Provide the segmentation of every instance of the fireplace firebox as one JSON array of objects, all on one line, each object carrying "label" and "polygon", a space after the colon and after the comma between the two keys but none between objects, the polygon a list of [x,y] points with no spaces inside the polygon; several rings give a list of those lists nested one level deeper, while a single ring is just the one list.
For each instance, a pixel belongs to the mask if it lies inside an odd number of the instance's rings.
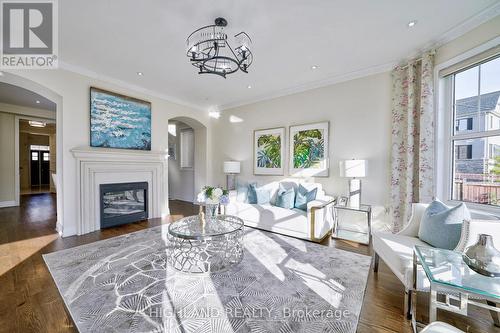
[{"label": "fireplace firebox", "polygon": [[119,225],[140,221],[148,218],[148,182],[134,182],[132,183],[104,184],[100,184],[100,222],[101,228],[106,228]]}]

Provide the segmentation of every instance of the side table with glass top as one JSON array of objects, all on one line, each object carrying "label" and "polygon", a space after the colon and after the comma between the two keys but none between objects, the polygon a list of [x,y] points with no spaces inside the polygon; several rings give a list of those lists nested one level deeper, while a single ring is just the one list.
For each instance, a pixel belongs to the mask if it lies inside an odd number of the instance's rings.
[{"label": "side table with glass top", "polygon": [[[357,207],[334,205],[334,224],[332,232],[332,237],[338,239],[349,240],[357,243],[369,245],[371,242],[371,230],[372,208],[370,205],[362,204]],[[342,224],[339,218],[339,211],[348,211],[354,214],[361,214],[366,215],[366,230],[360,230],[352,226],[351,225],[351,229],[348,224]]]},{"label": "side table with glass top", "polygon": [[417,299],[417,272],[418,266],[422,267],[430,284],[429,297],[429,322],[431,323],[437,320],[437,310],[440,309],[456,313],[467,316],[469,305],[477,306],[489,310],[494,322],[495,326],[500,327],[499,317],[500,309],[496,304],[500,304],[500,278],[496,278],[484,276],[477,273],[467,266],[463,260],[461,252],[422,246],[415,246],[414,250],[413,267],[413,283],[412,322],[415,332],[419,324],[416,319]]}]

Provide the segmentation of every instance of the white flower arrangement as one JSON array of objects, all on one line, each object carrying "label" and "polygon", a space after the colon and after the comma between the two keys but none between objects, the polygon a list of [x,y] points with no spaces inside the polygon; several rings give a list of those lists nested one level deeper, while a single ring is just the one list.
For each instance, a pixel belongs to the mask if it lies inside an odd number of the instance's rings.
[{"label": "white flower arrangement", "polygon": [[197,201],[202,203],[211,204],[227,204],[229,200],[228,193],[228,191],[223,189],[219,187],[205,186],[197,196]]}]

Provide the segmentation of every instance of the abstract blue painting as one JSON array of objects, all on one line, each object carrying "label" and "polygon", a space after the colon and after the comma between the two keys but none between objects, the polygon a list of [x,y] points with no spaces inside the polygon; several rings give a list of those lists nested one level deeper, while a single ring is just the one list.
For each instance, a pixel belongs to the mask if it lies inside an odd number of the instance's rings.
[{"label": "abstract blue painting", "polygon": [[90,125],[91,147],[99,147],[129,149],[144,150],[151,150],[151,104],[148,102],[117,94],[92,87],[90,91]]}]

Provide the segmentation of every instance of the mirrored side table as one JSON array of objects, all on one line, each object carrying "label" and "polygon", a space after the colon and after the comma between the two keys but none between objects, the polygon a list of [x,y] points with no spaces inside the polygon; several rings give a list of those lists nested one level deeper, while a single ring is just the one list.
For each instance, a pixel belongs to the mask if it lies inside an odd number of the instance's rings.
[{"label": "mirrored side table", "polygon": [[[343,206],[335,205],[334,208],[334,224],[332,232],[332,238],[346,240],[368,245],[371,244],[371,230],[372,208],[370,205],[362,204],[358,207]],[[353,224],[348,221],[341,221],[344,215],[361,216],[366,219],[365,225],[361,226],[357,224]],[[340,212],[346,213],[340,218]]]}]

